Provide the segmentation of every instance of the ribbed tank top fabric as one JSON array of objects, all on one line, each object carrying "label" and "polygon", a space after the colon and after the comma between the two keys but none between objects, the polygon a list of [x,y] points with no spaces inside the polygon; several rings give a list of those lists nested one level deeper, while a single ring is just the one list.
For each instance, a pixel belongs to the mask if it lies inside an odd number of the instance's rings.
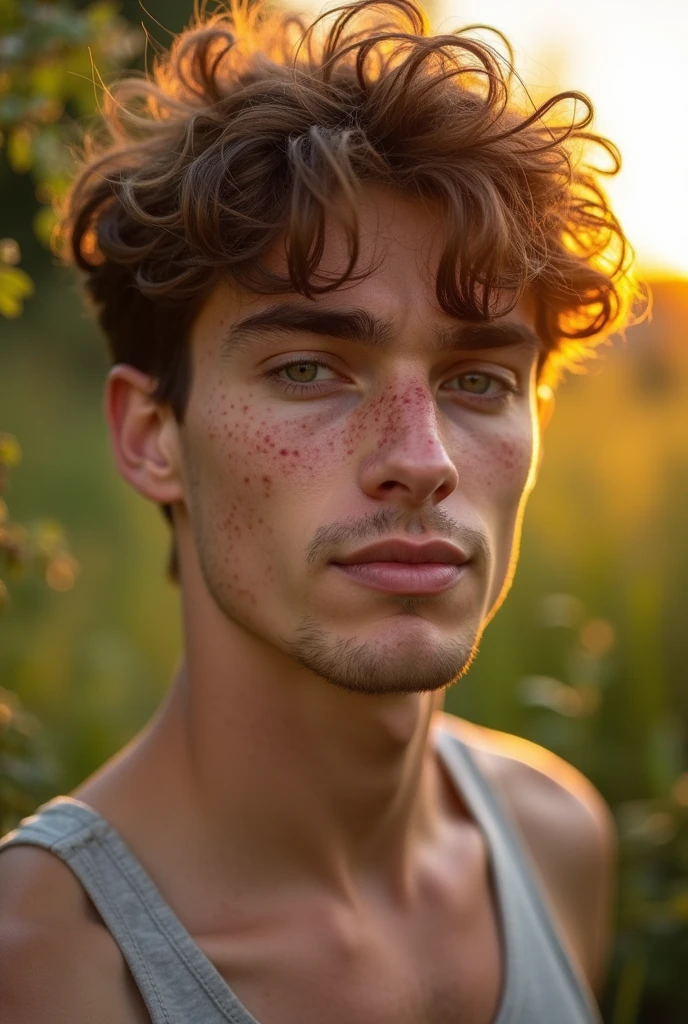
[{"label": "ribbed tank top fabric", "polygon": [[[158,892],[156,886],[113,827],[90,807],[69,797],[59,797],[47,803],[0,841],[0,851],[19,844],[39,846],[55,854],[69,867],[87,893],[124,956],[154,1024],[260,1024],[242,1004]],[[599,1024],[601,1019],[589,991],[575,971],[558,936],[520,838],[491,785],[482,774],[467,747],[451,732],[436,730],[437,751],[487,842],[504,950],[504,981],[499,1010],[493,1024]]]}]

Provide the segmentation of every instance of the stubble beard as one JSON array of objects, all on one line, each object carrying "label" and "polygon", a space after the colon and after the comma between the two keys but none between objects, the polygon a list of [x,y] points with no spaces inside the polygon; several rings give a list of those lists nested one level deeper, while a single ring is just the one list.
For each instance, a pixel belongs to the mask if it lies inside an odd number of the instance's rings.
[{"label": "stubble beard", "polygon": [[[294,635],[285,645],[287,653],[297,662],[324,680],[345,691],[375,695],[433,692],[449,686],[467,672],[477,653],[481,633],[470,636],[456,636],[434,645],[415,646],[411,655],[400,650],[390,652],[389,646],[375,641],[362,642],[356,637],[346,638],[338,637],[324,629],[315,619],[305,618]],[[414,598],[404,598],[400,603],[402,612],[409,616],[419,616]]]}]

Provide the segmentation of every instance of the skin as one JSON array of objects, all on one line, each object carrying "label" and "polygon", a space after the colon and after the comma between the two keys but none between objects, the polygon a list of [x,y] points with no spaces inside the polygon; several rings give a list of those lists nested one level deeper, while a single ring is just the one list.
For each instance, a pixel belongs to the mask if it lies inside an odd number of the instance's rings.
[{"label": "skin", "polygon": [[[363,261],[376,258],[371,275],[305,303],[317,311],[361,309],[387,322],[386,347],[304,330],[239,330],[238,325],[278,304],[304,307],[302,296],[256,296],[225,285],[213,292],[191,331],[193,384],[183,425],[151,398],[152,381],[131,367],[115,366],[108,379],[106,409],[118,470],[143,496],[172,506],[180,565],[185,648],[166,703],[130,746],[73,794],[106,816],[120,832],[192,935],[261,1024],[361,1019],[373,1024],[438,1020],[489,1024],[497,1010],[504,969],[484,838],[433,752],[435,727],[458,729],[520,823],[555,918],[580,974],[596,985],[605,960],[613,841],[608,812],[591,786],[569,767],[539,749],[440,715],[444,689],[468,668],[485,625],[506,595],[516,562],[523,510],[539,465],[541,428],[551,409],[537,389],[538,345],[487,334],[480,348],[440,350],[432,342],[458,326],[435,302],[434,275],[442,244],[441,223],[433,211],[382,193],[368,193],[361,207]],[[31,963],[67,1019],[95,1020],[79,999],[101,1004],[104,990],[113,1021],[148,1018],[112,944],[70,873],[43,850],[9,849],[0,863],[0,963]],[[391,595],[366,588],[332,566],[332,560],[386,537],[451,540],[470,557],[455,586],[436,596]],[[94,969],[77,990],[46,974],[45,900],[76,948],[89,949]],[[37,1020],[20,981],[6,995],[19,1023]],[[525,300],[499,322],[525,339],[533,314]],[[322,268],[336,272],[346,260],[343,242],[332,226]],[[344,955],[350,965],[345,995],[327,970]],[[268,257],[277,270],[284,264],[280,245]]]}]

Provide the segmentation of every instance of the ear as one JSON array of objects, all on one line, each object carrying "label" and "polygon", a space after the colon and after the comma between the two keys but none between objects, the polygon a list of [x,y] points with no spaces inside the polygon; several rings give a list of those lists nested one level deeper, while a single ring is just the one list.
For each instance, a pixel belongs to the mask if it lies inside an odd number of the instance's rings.
[{"label": "ear", "polygon": [[118,364],[109,371],[104,394],[104,410],[109,429],[115,461],[121,476],[141,494],[159,504],[172,504],[180,501],[184,498],[180,468],[178,426],[170,409],[159,404],[153,397],[156,380],[129,365]]},{"label": "ear", "polygon": [[540,435],[540,439],[538,459],[538,472],[543,459],[544,449],[542,438],[554,412],[555,402],[554,391],[547,385],[539,385],[537,388],[537,409]]}]

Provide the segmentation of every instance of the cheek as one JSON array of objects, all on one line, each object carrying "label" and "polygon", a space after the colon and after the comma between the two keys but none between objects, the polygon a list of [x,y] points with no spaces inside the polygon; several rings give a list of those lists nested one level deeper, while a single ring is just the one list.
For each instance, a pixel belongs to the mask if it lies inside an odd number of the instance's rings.
[{"label": "cheek", "polygon": [[314,487],[320,487],[331,478],[331,470],[341,463],[343,457],[353,454],[353,440],[351,430],[331,422],[330,418],[318,414],[290,421],[260,409],[250,404],[232,408],[230,404],[218,437],[221,447],[227,454],[227,468],[239,490],[246,488],[262,501],[277,495],[287,483],[291,492],[300,487],[307,491]]},{"label": "cheek", "polygon": [[517,504],[528,487],[533,456],[533,439],[532,428],[514,430],[505,430],[482,439],[480,444],[471,453],[469,458],[463,460],[461,467],[470,479],[475,479],[484,489],[489,500]]}]

